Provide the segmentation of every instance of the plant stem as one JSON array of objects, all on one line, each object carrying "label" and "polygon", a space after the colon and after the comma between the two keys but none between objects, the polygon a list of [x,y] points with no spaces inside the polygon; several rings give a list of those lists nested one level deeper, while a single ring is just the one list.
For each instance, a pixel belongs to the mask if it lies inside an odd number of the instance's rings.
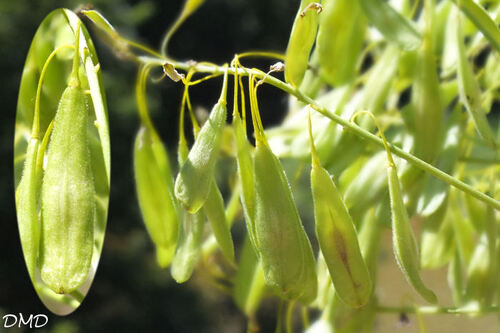
[{"label": "plant stem", "polygon": [[[317,104],[315,100],[305,95],[297,89],[286,83],[257,69],[238,68],[228,67],[228,73],[234,75],[236,69],[239,75],[246,76],[252,74],[256,77],[263,79],[266,83],[270,84],[283,91],[294,96],[301,102],[308,104],[318,112],[364,139],[383,148],[384,146],[383,140],[374,134],[341,117],[333,112]],[[392,153],[449,184],[479,200],[484,202],[500,211],[500,201],[497,200],[475,189],[471,186],[453,177],[448,174],[405,151],[400,148],[388,143],[388,147]],[[174,67],[186,70],[194,67],[197,72],[212,73],[224,73],[224,67],[220,66],[180,62],[175,62]]]},{"label": "plant stem", "polygon": [[474,314],[474,315],[500,312],[500,307],[497,306],[481,308],[475,306],[458,308],[452,307],[427,306],[411,307],[412,306],[404,307],[399,307],[377,306],[376,311],[382,313],[411,313],[432,314]]}]

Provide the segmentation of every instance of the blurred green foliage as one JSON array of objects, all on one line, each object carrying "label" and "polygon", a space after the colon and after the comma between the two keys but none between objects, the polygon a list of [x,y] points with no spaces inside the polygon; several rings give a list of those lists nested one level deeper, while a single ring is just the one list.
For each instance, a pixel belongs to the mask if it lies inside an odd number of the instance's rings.
[{"label": "blurred green foliage", "polygon": [[[48,313],[37,297],[29,280],[23,259],[15,216],[12,162],[15,112],[20,78],[29,46],[38,26],[45,16],[54,9],[62,7],[74,9],[81,5],[82,1],[70,0],[20,0],[10,1],[2,0],[0,4],[0,70],[2,81],[0,96],[3,111],[0,115],[0,217],[1,224],[0,241],[0,314],[32,314],[43,313],[49,316],[49,323],[41,332],[225,332],[244,331],[244,319],[230,299],[210,288],[202,294],[197,285],[205,282],[195,279],[185,285],[177,285],[171,278],[168,270],[161,270],[156,266],[153,246],[144,229],[135,196],[131,158],[134,135],[139,125],[133,91],[137,67],[133,63],[122,61],[90,29],[101,64],[109,109],[112,157],[112,172],[110,206],[107,232],[102,256],[93,286],[80,308],[66,319]],[[220,63],[229,61],[235,52],[256,49],[284,50],[295,10],[286,0],[275,1],[271,7],[268,1],[253,1],[251,7],[245,0],[210,0],[173,37],[169,49],[173,56],[183,59],[209,60]],[[95,0],[91,4],[106,16],[122,35],[145,43],[157,49],[165,31],[181,9],[182,1]],[[177,116],[182,90],[180,85],[165,81],[148,89],[150,109],[161,134],[172,150],[177,137]],[[192,89],[192,101],[209,109],[220,89],[219,82],[209,82],[202,88]],[[268,110],[284,110],[285,98],[272,90],[262,89],[263,104],[267,98]],[[274,113],[266,113],[265,120],[272,120]],[[266,331],[265,320],[261,329]]]}]

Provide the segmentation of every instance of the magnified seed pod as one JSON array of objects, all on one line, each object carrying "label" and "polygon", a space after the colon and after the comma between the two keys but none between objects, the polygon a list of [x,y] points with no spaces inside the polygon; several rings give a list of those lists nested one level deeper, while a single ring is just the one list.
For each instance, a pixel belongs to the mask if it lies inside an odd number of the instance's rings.
[{"label": "magnified seed pod", "polygon": [[183,205],[185,209],[191,213],[196,213],[203,205],[209,194],[215,163],[219,153],[224,127],[226,123],[226,117],[227,111],[225,97],[221,99],[213,108],[209,117],[199,132],[186,160],[182,166],[175,182],[175,194],[177,198]]},{"label": "magnified seed pod", "polygon": [[315,40],[318,24],[318,14],[321,10],[321,5],[313,0],[302,0],[297,14],[295,18],[287,48],[285,60],[285,77],[286,81],[296,87],[299,87],[304,77],[307,67],[310,53]]},{"label": "magnified seed pod", "polygon": [[[75,52],[73,68],[69,84],[63,93],[54,120],[54,126],[48,149],[47,164],[42,183],[41,194],[42,227],[41,231],[40,270],[42,280],[55,292],[61,294],[67,294],[77,289],[85,280],[89,272],[92,256],[94,241],[94,226],[96,217],[95,194],[87,135],[87,124],[88,110],[87,99],[78,79],[79,65],[79,52]],[[78,40],[80,35],[78,30],[77,35],[76,51],[78,49]]]},{"label": "magnified seed pod", "polygon": [[134,170],[137,194],[142,215],[149,234],[156,246],[157,260],[160,267],[167,267],[170,263],[174,254],[176,246],[178,234],[178,220],[177,203],[174,194],[173,185],[173,181],[167,153],[160,139],[156,137],[145,127],[141,127],[136,137],[134,148]]},{"label": "magnified seed pod", "polygon": [[311,184],[314,203],[314,212],[316,227],[316,233],[322,254],[327,264],[336,293],[346,304],[352,307],[360,307],[366,304],[370,298],[372,290],[372,283],[368,270],[361,253],[354,224],[341,195],[327,171],[321,166],[312,141],[312,131],[310,127],[312,157]]},{"label": "magnified seed pod", "polygon": [[297,211],[288,182],[280,163],[266,144],[259,142],[255,150],[254,156],[255,204],[255,235],[257,246],[257,250],[260,256],[265,280],[267,285],[273,288],[283,297],[290,299],[299,299],[305,303],[313,301],[316,296],[317,282],[315,267],[315,262],[311,247]]},{"label": "magnified seed pod", "polygon": [[16,197],[16,203],[18,223],[22,246],[29,274],[32,280],[35,278],[35,274],[38,255],[40,232],[40,223],[38,215],[38,200],[39,184],[36,169],[37,156],[39,147],[39,139],[36,137],[32,137],[29,142],[26,154],[23,173],[21,180],[18,187],[18,191]]},{"label": "magnified seed pod", "polygon": [[59,315],[66,315],[78,308],[88,291],[97,268],[105,233],[110,183],[110,157],[108,119],[99,63],[93,44],[85,27],[73,12],[65,9],[57,9],[49,14],[40,25],[34,37],[27,56],[20,87],[16,119],[14,149],[14,183],[16,187],[16,205],[21,242],[26,263],[34,288],[43,304],[52,312]]}]

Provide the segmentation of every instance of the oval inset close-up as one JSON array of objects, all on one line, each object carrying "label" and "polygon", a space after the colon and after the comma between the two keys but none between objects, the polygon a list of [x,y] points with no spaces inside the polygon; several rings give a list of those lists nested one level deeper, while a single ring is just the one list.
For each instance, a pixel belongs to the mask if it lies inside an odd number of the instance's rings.
[{"label": "oval inset close-up", "polygon": [[43,20],[32,41],[26,60],[20,85],[15,126],[14,157],[14,179],[18,225],[23,252],[30,279],[41,301],[52,312],[59,315],[66,315],[74,311],[81,303],[88,292],[96,272],[103,245],[108,208],[110,183],[110,147],[107,109],[98,59],[88,32],[78,17],[71,10],[59,9],[52,12]]}]

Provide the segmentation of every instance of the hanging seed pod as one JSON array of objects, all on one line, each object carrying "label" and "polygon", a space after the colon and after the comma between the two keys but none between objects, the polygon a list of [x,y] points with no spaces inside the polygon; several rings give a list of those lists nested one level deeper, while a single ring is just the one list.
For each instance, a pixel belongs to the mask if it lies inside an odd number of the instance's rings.
[{"label": "hanging seed pod", "polygon": [[419,275],[419,259],[416,240],[414,236],[403,200],[396,168],[392,159],[388,157],[390,165],[387,168],[389,184],[389,191],[391,200],[392,218],[393,247],[396,259],[400,268],[404,274],[407,280],[420,295],[430,303],[436,303],[437,299],[435,294],[425,286]]},{"label": "hanging seed pod", "polygon": [[227,71],[225,76],[223,89],[219,100],[212,110],[208,119],[204,124],[196,138],[186,160],[183,164],[176,179],[175,186],[175,194],[177,198],[183,205],[186,210],[193,214],[197,212],[204,204],[209,194],[216,160],[218,156],[224,129],[226,122],[226,117]]},{"label": "hanging seed pod", "polygon": [[43,179],[41,194],[42,219],[40,261],[41,279],[55,292],[61,294],[67,294],[77,289],[85,280],[89,271],[92,257],[94,238],[94,225],[96,217],[95,194],[87,135],[87,124],[88,110],[87,99],[83,90],[78,76],[80,63],[79,54],[79,47],[80,29],[76,35],[74,62],[70,81],[61,98],[54,121],[54,127],[48,149],[46,170]]},{"label": "hanging seed pod", "polygon": [[307,304],[315,298],[317,285],[313,253],[294,203],[287,179],[279,162],[267,145],[257,145],[254,156],[255,202],[255,234],[265,279],[267,285],[274,288],[282,296],[289,299],[299,298]]},{"label": "hanging seed pod", "polygon": [[167,267],[170,263],[175,251],[178,234],[178,218],[177,205],[173,191],[173,181],[167,153],[160,139],[155,136],[146,127],[141,127],[136,137],[134,148],[134,170],[137,194],[143,218],[149,234],[156,246],[157,260],[160,267]]},{"label": "hanging seed pod", "polygon": [[467,110],[474,123],[476,129],[482,139],[486,141],[486,143],[494,147],[496,144],[493,132],[488,122],[485,111],[482,106],[482,99],[480,87],[469,62],[467,58],[460,15],[457,11],[452,11],[452,14],[455,18],[455,35],[456,39],[455,46],[455,51],[458,56],[458,78],[460,99]]},{"label": "hanging seed pod", "polygon": [[309,128],[311,143],[312,161],[311,182],[314,205],[314,211],[316,226],[316,233],[321,251],[326,261],[335,290],[339,297],[348,305],[352,307],[360,307],[367,303],[371,295],[372,289],[371,279],[365,263],[362,257],[354,224],[341,196],[329,174],[321,165],[313,144],[311,123],[309,118]]},{"label": "hanging seed pod", "polygon": [[415,142],[414,147],[415,155],[430,163],[434,161],[439,152],[441,145],[443,127],[444,109],[441,104],[441,99],[439,85],[439,79],[434,56],[431,25],[433,20],[430,16],[435,14],[426,2],[425,16],[427,21],[426,30],[422,44],[417,53],[416,68],[414,72],[414,78],[412,90],[412,101],[414,117],[413,121]]},{"label": "hanging seed pod", "polygon": [[266,284],[275,290],[282,297],[288,299],[298,299],[305,304],[312,302],[317,297],[317,278],[314,258],[309,240],[304,229],[293,198],[289,184],[279,160],[272,152],[265,137],[258,107],[257,92],[253,76],[249,76],[250,102],[255,133],[256,143],[253,159],[253,171],[255,203],[254,232],[256,251],[259,255]]},{"label": "hanging seed pod", "polygon": [[323,10],[320,17],[317,40],[317,47],[319,58],[319,62],[329,83],[334,86],[342,85],[350,81],[354,76],[358,59],[362,49],[366,27],[366,20],[361,9],[358,1],[342,0],[325,0],[322,2]]},{"label": "hanging seed pod", "polygon": [[313,0],[302,0],[299,9],[295,18],[287,48],[285,59],[285,78],[288,83],[295,87],[299,87],[304,77],[307,67],[311,50],[315,40],[318,24],[318,13],[321,12],[321,5]]},{"label": "hanging seed pod", "polygon": [[183,220],[179,227],[178,245],[172,262],[171,271],[171,275],[177,283],[182,283],[187,281],[191,276],[198,259],[203,239],[204,223],[205,220],[202,212],[198,212],[194,214],[184,211]]},{"label": "hanging seed pod", "polygon": [[223,254],[230,262],[234,263],[235,258],[234,255],[234,247],[229,225],[228,224],[226,218],[224,206],[224,201],[219,189],[215,181],[212,176],[209,194],[203,206],[203,210],[209,221],[215,238],[221,249]]}]

